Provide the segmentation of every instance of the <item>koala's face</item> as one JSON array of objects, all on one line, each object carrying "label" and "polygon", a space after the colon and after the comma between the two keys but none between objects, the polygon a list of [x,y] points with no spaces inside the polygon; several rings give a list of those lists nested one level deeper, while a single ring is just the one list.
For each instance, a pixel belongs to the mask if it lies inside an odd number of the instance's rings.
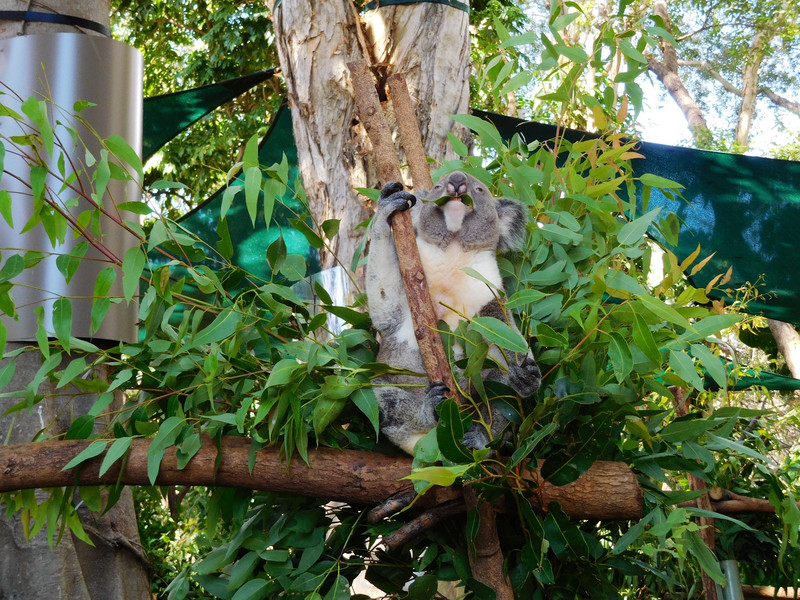
[{"label": "koala's face", "polygon": [[446,207],[449,201],[459,201],[469,210],[494,201],[492,197],[482,182],[470,175],[459,171],[455,171],[442,177],[427,194],[427,201],[432,202],[440,207]]}]

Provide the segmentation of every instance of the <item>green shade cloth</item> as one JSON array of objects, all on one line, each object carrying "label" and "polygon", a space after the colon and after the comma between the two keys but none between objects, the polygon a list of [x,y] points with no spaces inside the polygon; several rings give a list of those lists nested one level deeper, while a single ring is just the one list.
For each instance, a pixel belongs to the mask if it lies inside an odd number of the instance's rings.
[{"label": "green shade cloth", "polygon": [[[649,233],[682,261],[701,245],[701,257],[715,253],[707,265],[692,278],[694,286],[705,287],[717,274],[724,274],[732,266],[732,280],[725,286],[734,290],[747,284],[759,282],[760,296],[743,307],[746,312],[800,325],[800,269],[796,266],[800,257],[800,238],[794,230],[800,223],[800,162],[753,157],[642,142],[636,150],[646,158],[632,161],[635,177],[651,173],[683,184],[682,197],[670,198],[656,188],[651,192],[647,208],[662,207],[662,215],[672,211],[680,218],[681,226],[677,245],[671,245],[652,227]],[[507,140],[517,132],[528,142],[552,140],[556,134],[556,127],[474,110],[476,115],[492,122]],[[573,141],[596,136],[581,131],[561,129],[567,139]],[[637,191],[640,208],[642,203],[640,184]]]},{"label": "green shade cloth", "polygon": [[274,76],[275,69],[267,69],[238,78],[187,90],[146,98],[143,105],[143,143],[142,158],[144,163],[150,158],[164,145],[185,129],[221,105],[239,96],[256,85]]},{"label": "green shade cloth", "polygon": [[[239,191],[226,214],[230,237],[233,242],[233,256],[230,261],[258,279],[269,281],[271,273],[265,254],[269,245],[282,235],[286,244],[288,254],[298,254],[306,257],[310,274],[319,271],[318,254],[310,246],[304,236],[289,224],[288,220],[294,217],[293,211],[304,212],[297,201],[288,196],[275,203],[273,222],[278,225],[268,229],[264,221],[263,203],[259,197],[257,221],[254,227],[247,210],[243,191]],[[284,154],[289,165],[289,182],[299,178],[297,163],[297,152],[293,137],[290,111],[285,106],[280,108],[259,147],[259,163],[268,167],[282,162]],[[217,227],[225,188],[223,187],[194,209],[180,219],[181,226],[212,245],[218,240]],[[244,174],[240,171],[229,185],[244,185]]]}]

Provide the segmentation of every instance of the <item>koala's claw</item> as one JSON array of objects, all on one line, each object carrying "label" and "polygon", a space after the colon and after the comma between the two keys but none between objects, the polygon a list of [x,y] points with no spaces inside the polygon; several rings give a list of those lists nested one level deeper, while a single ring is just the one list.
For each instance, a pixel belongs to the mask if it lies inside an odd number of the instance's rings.
[{"label": "koala's claw", "polygon": [[378,204],[379,210],[383,211],[389,222],[395,212],[404,211],[408,210],[415,205],[417,200],[415,196],[409,192],[403,190],[403,185],[398,182],[392,182],[385,184],[381,191]]},{"label": "koala's claw", "polygon": [[379,198],[382,200],[390,196],[395,193],[403,191],[404,187],[402,183],[395,181],[387,183],[382,187]]}]

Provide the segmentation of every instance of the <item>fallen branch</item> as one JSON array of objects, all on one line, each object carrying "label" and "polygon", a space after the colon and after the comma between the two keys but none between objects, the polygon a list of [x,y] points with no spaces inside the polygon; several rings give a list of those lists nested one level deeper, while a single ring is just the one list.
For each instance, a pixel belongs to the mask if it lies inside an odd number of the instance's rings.
[{"label": "fallen branch", "polygon": [[[296,456],[287,463],[279,448],[263,448],[256,453],[252,473],[247,465],[252,441],[248,438],[224,437],[218,449],[213,439],[205,439],[196,456],[181,470],[177,468],[176,448],[169,448],[163,458],[155,481],[155,485],[212,486],[232,487],[317,498],[360,505],[375,505],[396,494],[414,491],[411,482],[402,478],[411,473],[411,458],[370,452],[321,448],[310,450],[308,465]],[[151,440],[135,439],[126,460],[115,463],[103,476],[98,475],[103,454],[64,472],[63,467],[91,443],[87,440],[53,441],[0,446],[0,492],[75,485],[90,486],[119,484],[141,486],[151,486],[147,473],[147,454]],[[542,511],[552,502],[560,503],[565,513],[573,518],[600,520],[634,520],[642,517],[642,494],[634,474],[623,462],[598,461],[576,481],[564,486],[555,486],[543,480],[538,472],[524,471],[520,476],[531,483],[532,490],[529,499],[534,508]],[[415,508],[424,509],[462,498],[461,486],[432,488],[414,504]]]},{"label": "fallen branch", "polygon": [[742,585],[744,598],[766,598],[782,600],[785,599],[792,599],[796,600],[800,598],[800,588],[778,588],[767,586],[756,586]]}]

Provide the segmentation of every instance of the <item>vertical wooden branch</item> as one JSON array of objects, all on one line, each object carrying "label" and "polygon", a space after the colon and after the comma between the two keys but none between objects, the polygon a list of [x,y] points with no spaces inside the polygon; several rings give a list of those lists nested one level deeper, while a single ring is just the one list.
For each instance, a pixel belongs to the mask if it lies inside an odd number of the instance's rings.
[{"label": "vertical wooden branch", "polygon": [[430,173],[417,119],[404,77],[397,73],[390,76],[387,81],[390,95],[396,118],[401,144],[404,150],[415,188],[429,190],[434,186]]},{"label": "vertical wooden branch", "polygon": [[[404,211],[395,215],[391,223],[401,272],[412,315],[416,336],[430,381],[443,381],[455,394],[456,388],[441,340],[434,327],[437,320],[420,259],[410,214]],[[358,113],[373,144],[380,176],[383,182],[400,181],[400,169],[390,132],[383,116],[374,82],[366,64],[362,62],[347,63],[353,78],[353,85]],[[514,600],[513,589],[504,572],[504,560],[497,533],[495,508],[489,503],[479,501],[473,489],[467,486],[463,492],[468,508],[478,510],[480,523],[475,542],[475,554],[470,554],[471,571],[477,580],[495,590],[497,600]],[[393,75],[388,82],[402,142],[415,185],[430,189],[433,185],[411,100],[404,80],[401,75]]]},{"label": "vertical wooden branch", "polygon": [[[699,532],[700,537],[711,551],[715,551],[715,527],[713,518],[701,517],[697,520],[703,528]],[[688,400],[685,388],[676,387],[670,387],[675,399],[676,415],[685,417],[688,413]],[[716,585],[712,578],[703,572],[702,577],[704,592],[706,600],[717,600]],[[688,483],[691,490],[704,490],[707,486],[703,480],[687,472]],[[714,511],[708,492],[695,500],[696,506],[704,510]]]},{"label": "vertical wooden branch", "polygon": [[[404,211],[395,214],[392,220],[393,236],[397,252],[401,275],[410,307],[416,337],[427,373],[430,381],[443,381],[454,395],[457,390],[441,339],[435,327],[438,322],[421,262],[410,212]],[[357,112],[372,142],[381,182],[401,181],[400,164],[379,101],[374,80],[366,64],[360,61],[347,63],[351,73]]]}]

